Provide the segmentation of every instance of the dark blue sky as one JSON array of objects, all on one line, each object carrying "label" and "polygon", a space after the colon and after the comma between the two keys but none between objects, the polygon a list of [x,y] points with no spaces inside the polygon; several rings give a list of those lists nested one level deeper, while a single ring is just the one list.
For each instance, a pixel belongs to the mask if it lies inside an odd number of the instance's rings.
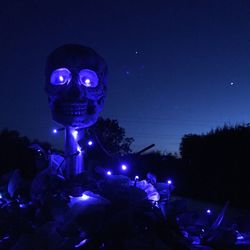
[{"label": "dark blue sky", "polygon": [[58,144],[58,139],[50,133],[54,126],[44,91],[44,68],[46,56],[55,48],[65,43],[78,43],[92,47],[105,58],[109,66],[108,96],[102,116],[117,119],[126,130],[128,135],[135,138],[133,149],[138,150],[152,143],[156,144],[155,148],[164,151],[178,151],[180,140],[183,135],[189,133],[206,133],[211,129],[228,123],[232,124],[246,122],[250,122],[250,86],[249,82],[250,34],[250,2],[241,0],[175,1],[87,1],[81,0],[67,1],[14,1],[1,2],[0,15],[0,52],[1,74],[0,97],[1,128],[6,127],[19,130],[22,135]]}]

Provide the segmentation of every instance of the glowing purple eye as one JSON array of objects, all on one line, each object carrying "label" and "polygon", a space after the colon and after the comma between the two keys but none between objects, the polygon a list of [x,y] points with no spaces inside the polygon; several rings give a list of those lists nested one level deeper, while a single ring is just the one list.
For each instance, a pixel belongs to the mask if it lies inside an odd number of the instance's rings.
[{"label": "glowing purple eye", "polygon": [[97,74],[93,71],[88,69],[84,69],[79,72],[79,83],[84,85],[85,87],[89,87],[93,88],[97,86],[99,81]]},{"label": "glowing purple eye", "polygon": [[61,85],[68,84],[71,80],[72,77],[70,71],[66,68],[61,68],[54,70],[51,75],[50,80],[51,84],[54,85]]}]

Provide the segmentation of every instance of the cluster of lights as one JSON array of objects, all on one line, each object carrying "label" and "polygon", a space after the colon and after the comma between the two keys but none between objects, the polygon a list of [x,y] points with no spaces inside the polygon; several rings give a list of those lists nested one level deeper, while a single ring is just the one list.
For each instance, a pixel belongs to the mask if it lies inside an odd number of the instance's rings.
[{"label": "cluster of lights", "polygon": [[[64,130],[64,128],[60,128],[58,129],[54,128],[52,131],[53,134],[57,134],[59,131]],[[72,134],[75,140],[76,138],[77,140],[78,135],[78,131],[76,130],[75,129],[72,133]],[[87,143],[87,145],[91,147],[91,146],[95,145],[94,144],[93,140],[88,140]]]}]

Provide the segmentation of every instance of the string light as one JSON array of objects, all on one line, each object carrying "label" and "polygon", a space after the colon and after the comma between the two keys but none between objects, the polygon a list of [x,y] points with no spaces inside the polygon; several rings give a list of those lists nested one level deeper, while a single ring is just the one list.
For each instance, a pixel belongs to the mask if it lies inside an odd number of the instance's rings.
[{"label": "string light", "polygon": [[127,170],[127,166],[124,164],[122,164],[121,167],[122,170],[125,171]]},{"label": "string light", "polygon": [[139,176],[137,174],[134,179],[134,186],[138,185],[137,184],[138,179],[139,181]]},{"label": "string light", "polygon": [[72,133],[72,134],[75,140],[76,138],[77,140],[78,133],[77,129],[76,131],[75,129]]},{"label": "string light", "polygon": [[87,142],[88,146],[93,146],[93,142],[94,141],[90,140]]},{"label": "string light", "polygon": [[106,173],[108,176],[112,175],[112,172],[111,171],[107,171]]}]

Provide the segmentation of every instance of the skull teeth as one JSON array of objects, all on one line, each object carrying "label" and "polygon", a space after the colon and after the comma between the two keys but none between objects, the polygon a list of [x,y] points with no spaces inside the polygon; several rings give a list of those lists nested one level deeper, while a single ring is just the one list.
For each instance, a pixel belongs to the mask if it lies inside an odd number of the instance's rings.
[{"label": "skull teeth", "polygon": [[64,112],[65,115],[83,115],[86,113],[84,112],[77,111],[79,112],[73,111],[75,112],[71,111]]},{"label": "skull teeth", "polygon": [[61,115],[70,116],[81,116],[86,115],[87,108],[87,104],[73,103],[65,103],[57,106],[57,112],[63,114]]}]

